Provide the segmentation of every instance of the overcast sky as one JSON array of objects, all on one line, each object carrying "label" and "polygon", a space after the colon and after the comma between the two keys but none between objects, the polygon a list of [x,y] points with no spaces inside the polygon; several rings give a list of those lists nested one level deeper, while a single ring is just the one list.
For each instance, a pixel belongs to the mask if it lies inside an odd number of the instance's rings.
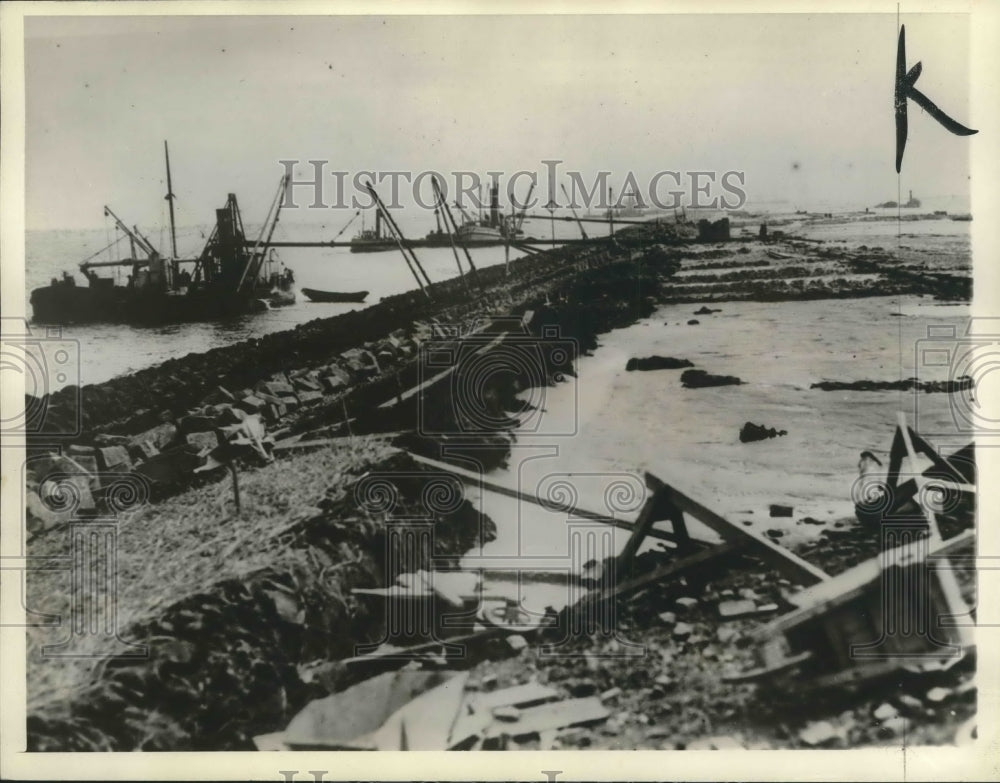
[{"label": "overcast sky", "polygon": [[[803,206],[822,200],[864,206],[895,197],[893,87],[896,15],[816,15],[717,16],[297,17],[26,18],[27,142],[27,223],[29,228],[103,227],[102,205],[107,203],[130,223],[157,224],[164,214],[163,139],[169,139],[179,223],[209,223],[229,192],[237,192],[248,221],[262,216],[282,175],[281,158],[323,158],[339,170],[537,170],[548,157],[591,176],[600,169],[646,177],[659,170],[744,170],[750,201],[785,198]],[[905,15],[909,64],[924,62],[918,87],[956,120],[976,128],[968,103],[969,31],[966,15]],[[969,140],[952,136],[911,103],[910,130],[901,186],[926,196],[967,193]],[[331,218],[299,211],[285,220]]]}]

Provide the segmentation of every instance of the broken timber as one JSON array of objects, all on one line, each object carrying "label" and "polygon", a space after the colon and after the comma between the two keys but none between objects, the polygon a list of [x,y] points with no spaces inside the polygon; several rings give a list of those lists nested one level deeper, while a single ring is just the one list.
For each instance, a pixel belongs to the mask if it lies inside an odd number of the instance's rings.
[{"label": "broken timber", "polygon": [[[482,473],[473,471],[445,462],[426,457],[412,452],[404,452],[417,462],[454,475],[484,490],[537,505],[548,510],[571,513],[576,518],[603,523],[626,530],[635,531],[635,524],[606,515],[580,508],[566,505],[558,505],[512,487],[487,480]],[[646,531],[647,535],[676,543],[677,539],[671,532],[651,528]]]},{"label": "broken timber", "polygon": [[[959,620],[969,612],[958,591],[946,555],[974,542],[974,530],[967,530],[945,542],[920,539],[886,552],[790,598],[799,608],[769,623],[757,632],[759,668],[723,677],[728,681],[749,681],[774,677],[805,664],[816,664],[810,684],[821,687],[856,682],[896,670],[908,662],[933,663],[956,659],[974,646],[970,628]],[[927,569],[925,574],[914,573],[914,569]],[[952,625],[946,618],[958,620]]]},{"label": "broken timber", "polygon": [[[760,534],[735,525],[689,496],[648,473],[645,477],[647,486],[653,491],[635,524],[571,506],[557,506],[532,494],[486,480],[482,474],[415,454],[406,452],[416,461],[446,472],[450,472],[487,490],[528,502],[553,510],[569,512],[577,517],[599,522],[630,530],[632,534],[618,560],[618,573],[623,573],[647,536],[659,537],[677,543],[681,549],[689,547],[694,540],[689,536],[683,514],[687,513],[719,534],[725,541],[743,545],[791,579],[806,587],[830,579],[825,572]],[[655,529],[655,522],[664,521],[664,513],[674,526],[671,532]]]}]

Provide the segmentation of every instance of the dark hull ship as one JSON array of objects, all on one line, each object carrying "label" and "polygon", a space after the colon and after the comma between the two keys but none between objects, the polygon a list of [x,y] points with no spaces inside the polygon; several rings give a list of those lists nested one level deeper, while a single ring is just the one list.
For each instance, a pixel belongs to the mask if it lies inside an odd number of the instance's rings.
[{"label": "dark hull ship", "polygon": [[[472,216],[456,203],[463,215],[463,222],[452,235],[442,224],[441,205],[436,206],[434,212],[437,227],[428,233],[424,239],[417,241],[401,239],[405,247],[477,247],[498,246],[522,237],[521,222],[512,217],[505,219],[499,212],[499,186],[493,185],[490,189],[490,206],[488,215]],[[398,249],[399,244],[394,238],[383,233],[381,215],[376,211],[375,229],[364,229],[352,238],[350,248],[351,253],[380,252]]]},{"label": "dark hull ship", "polygon": [[[80,268],[89,284],[80,287],[69,273],[30,294],[34,322],[56,324],[102,322],[148,325],[233,318],[295,302],[294,277],[289,269],[278,270],[270,240],[277,224],[284,178],[260,235],[255,242],[248,242],[235,194],[229,194],[226,205],[216,211],[216,224],[201,254],[194,258],[179,258],[177,254],[168,158],[168,200],[170,205],[172,257],[165,257],[136,229],[130,229],[106,206],[105,213],[128,238],[132,253],[125,259],[81,263]],[[113,278],[100,276],[95,269],[126,266],[130,271],[125,285],[120,285]]]}]

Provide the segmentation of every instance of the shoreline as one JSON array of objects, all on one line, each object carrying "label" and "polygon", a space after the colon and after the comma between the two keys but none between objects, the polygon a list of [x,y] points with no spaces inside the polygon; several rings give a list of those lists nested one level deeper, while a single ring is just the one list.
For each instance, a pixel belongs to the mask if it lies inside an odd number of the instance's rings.
[{"label": "shoreline", "polygon": [[[205,416],[203,408],[184,408],[212,398],[213,386],[231,384],[230,391],[240,395],[243,383],[232,383],[241,378],[249,388],[272,377],[268,371],[283,362],[283,370],[294,360],[298,365],[284,377],[297,396],[304,388],[295,384],[299,378],[314,382],[309,372],[343,358],[342,353],[372,343],[367,349],[378,358],[388,354],[375,368],[346,366],[347,382],[306,402],[300,401],[266,423],[281,434],[289,449],[276,458],[275,467],[244,468],[243,482],[250,481],[265,492],[290,491],[286,473],[315,451],[334,448],[365,450],[378,441],[437,458],[446,437],[398,435],[398,431],[415,420],[418,405],[441,420],[445,433],[460,424],[449,383],[394,404],[388,412],[378,406],[401,396],[421,379],[417,364],[421,342],[432,339],[449,342],[448,334],[437,333],[431,319],[446,315],[450,324],[466,324],[477,321],[477,303],[464,297],[461,280],[437,284],[442,301],[434,305],[421,301],[419,291],[393,297],[360,313],[351,313],[300,328],[271,340],[269,345],[241,345],[176,360],[97,387],[84,387],[84,402],[113,397],[91,419],[91,438],[100,434],[113,439],[169,424],[151,408],[147,414],[113,418],[114,413],[127,409],[129,400],[155,397],[172,401],[171,420],[178,424],[183,416]],[[556,334],[577,340],[583,352],[597,349],[600,335],[628,327],[652,315],[662,304],[732,302],[732,286],[744,284],[750,290],[742,301],[811,301],[816,299],[858,298],[858,296],[924,295],[939,283],[939,273],[958,279],[952,272],[880,269],[875,280],[854,254],[790,238],[764,242],[754,239],[723,244],[685,244],[668,235],[653,244],[644,227],[624,233],[617,248],[601,245],[605,258],[585,258],[575,249],[512,262],[510,279],[504,279],[502,266],[484,280],[488,287],[483,299],[496,307],[495,314],[515,317],[521,324],[529,310],[527,322],[534,342],[543,345],[546,326],[556,328]],[[202,661],[201,656],[225,658],[234,654],[230,641],[198,632],[199,621],[189,626],[184,645],[166,645],[159,663],[153,662],[140,678],[147,684],[139,688],[124,674],[131,666],[105,668],[97,685],[78,692],[73,704],[85,704],[95,697],[95,686],[105,707],[93,711],[93,715],[114,712],[109,705],[116,699],[141,704],[147,686],[155,690],[163,675],[157,666],[180,659],[185,665],[176,673],[183,680],[200,676],[192,661]],[[315,695],[321,684],[291,671],[309,660],[291,661],[276,680],[268,674],[266,696],[252,714],[257,716],[242,734],[220,735],[215,740],[221,747],[247,747],[249,734],[278,729],[310,695]],[[66,727],[87,725],[86,710],[75,716],[70,705],[49,705],[36,712],[28,742],[37,742],[39,738],[73,735]],[[151,509],[170,508],[195,497],[192,493],[202,493],[195,508],[204,508],[206,497],[226,494],[225,480],[219,473],[194,484],[182,482],[154,499]],[[480,433],[472,450],[484,468],[501,464],[510,456],[510,426],[499,420],[489,432]],[[532,672],[547,671],[552,683],[569,680],[563,684],[571,695],[587,691],[579,682],[585,675],[579,670],[568,677],[559,675],[558,666],[542,665],[530,650],[519,658],[515,654],[508,670],[501,664],[502,679],[522,679],[526,659]],[[306,518],[343,524],[358,513],[343,495],[358,473],[337,472],[323,492],[342,501]],[[190,748],[199,729],[193,725],[178,730],[177,721],[191,720],[181,704],[170,725],[152,729],[154,746],[148,749]],[[273,628],[282,627],[282,599],[264,594],[268,587],[255,581],[254,574],[236,577],[238,582],[251,586],[245,599],[262,611]],[[708,271],[696,267],[732,256],[731,263],[744,265],[727,269],[767,270],[769,274],[737,279],[684,281],[687,276]],[[487,387],[501,410],[530,387],[530,372],[505,376],[490,381]],[[734,590],[748,580],[767,596],[782,598],[761,586],[770,580],[768,572],[752,562],[719,579],[721,590]],[[368,586],[374,577],[381,586],[391,584],[396,574],[369,568],[346,580],[341,587]],[[32,552],[54,555],[59,545],[55,527],[28,542]],[[668,739],[689,748],[695,737],[711,736],[706,727],[675,727]],[[130,626],[139,639],[178,634],[177,626],[150,626],[148,622]],[[706,642],[716,645],[700,631],[673,653],[701,656]],[[324,671],[324,685],[338,690],[350,681],[340,668],[320,667]],[[490,644],[482,653],[491,662],[484,664],[488,668],[512,655],[507,646]],[[375,317],[362,317],[362,314],[387,305],[380,313],[396,318],[376,336]],[[614,747],[616,734],[588,733],[590,747]],[[118,727],[108,732],[116,747],[128,747],[133,730]],[[232,565],[222,561],[216,584],[207,589],[208,596],[226,590],[224,575]],[[243,539],[225,544],[224,552],[253,551],[253,542]],[[565,364],[544,360],[545,382],[554,374],[567,371]],[[315,572],[293,591],[297,606],[308,600],[303,591],[318,574]],[[378,622],[351,636],[355,643],[368,640],[369,633],[378,639]],[[368,557],[377,560],[383,544],[377,537],[367,540]],[[460,558],[468,550],[468,537],[461,546],[446,547],[443,554]],[[386,454],[365,464],[367,470],[387,470]],[[330,633],[331,623],[320,619],[310,633]],[[161,617],[184,610],[183,600],[175,606],[160,607]],[[205,534],[203,545],[216,552],[224,545]],[[698,666],[710,678],[715,667],[710,656]],[[409,332],[396,338],[395,354],[386,347],[397,328]],[[484,334],[503,336],[498,317]],[[659,698],[675,699],[674,690],[661,684]],[[262,714],[280,715],[267,727],[257,722]],[[143,524],[142,515],[129,523],[134,535]],[[349,335],[336,334],[346,323],[358,327]],[[640,697],[645,686],[638,682],[628,698]],[[408,570],[426,566],[429,561],[407,563]],[[281,483],[264,478],[271,471],[281,476]],[[88,440],[78,438],[76,449],[88,448]],[[717,682],[710,698],[721,698]],[[132,713],[131,718],[143,725],[141,714]],[[645,737],[662,744],[666,736]],[[660,630],[642,631],[659,639]],[[229,524],[241,525],[239,517],[230,518]],[[262,367],[249,359],[263,357]],[[960,281],[954,283],[954,291],[963,289]],[[308,446],[310,440],[330,441]],[[484,458],[483,445],[489,447],[489,456]],[[480,531],[479,547],[487,540]],[[656,622],[654,617],[645,617],[643,623]],[[347,617],[365,619],[349,611]],[[776,300],[755,297],[771,294]],[[484,516],[479,522],[495,523]],[[424,320],[423,328],[413,321]],[[135,609],[141,613],[141,599]],[[635,731],[626,732],[634,740]]]}]

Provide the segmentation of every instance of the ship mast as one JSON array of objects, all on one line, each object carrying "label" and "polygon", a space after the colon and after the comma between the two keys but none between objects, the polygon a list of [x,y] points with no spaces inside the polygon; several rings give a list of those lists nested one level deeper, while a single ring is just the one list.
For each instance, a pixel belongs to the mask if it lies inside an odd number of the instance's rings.
[{"label": "ship mast", "polygon": [[176,260],[178,257],[176,241],[176,236],[174,206],[174,201],[175,197],[172,191],[172,187],[171,174],[167,142],[165,139],[164,146],[166,167],[167,187],[167,193],[165,197],[169,205],[169,215],[171,235],[172,258]]},{"label": "ship mast", "polygon": [[171,238],[171,247],[172,251],[169,270],[170,270],[169,286],[173,287],[179,278],[179,265],[176,240],[175,220],[174,211],[174,195],[172,191],[172,187],[171,174],[169,160],[169,153],[166,140],[164,140],[164,146],[166,167],[167,185],[167,193],[165,197],[169,205],[169,214]]}]

